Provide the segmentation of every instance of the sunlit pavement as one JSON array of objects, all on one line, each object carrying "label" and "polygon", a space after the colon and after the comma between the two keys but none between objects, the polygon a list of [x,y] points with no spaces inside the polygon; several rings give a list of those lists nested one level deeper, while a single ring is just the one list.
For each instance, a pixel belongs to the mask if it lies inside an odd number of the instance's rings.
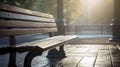
[{"label": "sunlit pavement", "polygon": [[[120,65],[120,53],[118,49],[115,45],[92,45],[88,44],[90,45],[78,45],[72,46],[71,50],[67,52],[66,51],[67,58],[63,59],[60,63],[61,67],[62,67],[63,64],[63,67],[119,67]],[[70,46],[66,46],[66,48],[69,47],[70,49]]]},{"label": "sunlit pavement", "polygon": [[[51,64],[51,67],[54,67],[54,65],[57,67],[120,67],[120,52],[116,45],[103,45],[87,44],[85,45],[65,45],[66,58],[62,59],[52,58],[54,59],[50,60],[47,57],[46,59],[47,51],[42,54],[44,55],[40,56],[39,56],[35,58],[34,59],[32,63],[32,66],[35,67],[50,67]],[[19,64],[18,62],[18,67],[22,67],[23,59],[22,61],[23,57],[22,55],[20,56],[19,56],[18,60]]]},{"label": "sunlit pavement", "polygon": [[57,67],[120,67],[120,54],[119,50],[116,45],[103,45],[87,44],[85,45],[65,45],[65,49],[66,55],[67,57],[63,59],[57,59],[55,58],[51,60],[48,60],[46,57],[47,52],[43,52],[45,53],[41,56],[37,57],[33,60],[32,66],[35,67],[50,67],[51,64],[51,67],[54,67],[54,65]]}]

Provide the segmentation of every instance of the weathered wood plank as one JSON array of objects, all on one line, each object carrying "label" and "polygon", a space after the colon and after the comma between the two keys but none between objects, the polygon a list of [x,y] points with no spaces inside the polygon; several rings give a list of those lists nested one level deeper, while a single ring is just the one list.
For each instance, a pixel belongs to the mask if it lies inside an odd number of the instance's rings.
[{"label": "weathered wood plank", "polygon": [[0,36],[15,36],[29,34],[33,34],[42,33],[55,32],[57,31],[57,28],[35,28],[37,29],[33,28],[35,29],[1,29],[0,32]]},{"label": "weathered wood plank", "polygon": [[47,23],[41,22],[37,22],[23,21],[0,21],[0,27],[21,27],[22,29],[22,27],[26,28],[30,27],[34,28],[32,27],[37,28],[37,27],[40,28],[47,28],[56,27],[56,23]]},{"label": "weathered wood plank", "polygon": [[61,45],[65,45],[62,43],[66,43],[71,40],[71,41],[76,38],[78,38],[78,36],[74,35],[69,35],[63,36],[65,35],[59,35],[61,36],[57,36],[45,39],[32,42],[27,43],[20,45],[16,46],[18,47],[22,47],[25,46],[23,47],[28,46],[36,46],[41,47],[44,51],[50,49],[51,49],[59,45],[60,46]]},{"label": "weathered wood plank", "polygon": [[39,12],[35,11],[28,10],[23,8],[16,7],[8,5],[7,5],[0,3],[0,10],[4,10],[12,12],[20,13],[25,14],[37,16],[40,16],[41,18],[41,16],[49,18],[53,18],[53,16],[49,14]]},{"label": "weathered wood plank", "polygon": [[38,21],[51,22],[55,22],[55,20],[54,19],[41,17],[33,16],[20,14],[8,12],[0,11],[0,17],[3,18],[15,19],[20,20],[27,20],[31,21],[29,20],[34,21]]}]

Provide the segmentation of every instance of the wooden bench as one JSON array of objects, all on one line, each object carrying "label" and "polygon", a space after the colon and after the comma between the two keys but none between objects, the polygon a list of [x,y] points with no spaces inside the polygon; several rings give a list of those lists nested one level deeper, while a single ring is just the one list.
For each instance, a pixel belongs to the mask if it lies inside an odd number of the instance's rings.
[{"label": "wooden bench", "polygon": [[[78,37],[74,35],[60,35],[54,36],[54,32],[58,32],[58,27],[53,16],[49,14],[33,11],[25,9],[12,6],[3,4],[0,4],[0,37],[9,37],[9,42],[10,46],[5,47],[1,47],[0,50],[0,55],[7,54],[5,53],[10,53],[10,56],[9,63],[8,67],[16,67],[16,61],[15,56],[16,58],[16,52],[20,53],[23,52],[29,52],[26,57],[24,61],[24,67],[31,67],[31,62],[34,57],[42,54],[44,51],[52,49],[56,47],[57,46],[65,45],[63,44],[66,43]],[[16,38],[15,38],[16,36],[35,34],[45,34],[43,33],[48,33],[50,37],[45,39],[39,40],[34,41],[22,44],[16,45]]]}]

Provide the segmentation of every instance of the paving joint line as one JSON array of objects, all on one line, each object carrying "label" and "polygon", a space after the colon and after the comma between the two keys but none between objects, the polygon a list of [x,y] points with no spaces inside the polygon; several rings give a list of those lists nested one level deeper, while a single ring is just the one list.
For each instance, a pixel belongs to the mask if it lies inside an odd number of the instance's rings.
[{"label": "paving joint line", "polygon": [[112,53],[110,48],[110,44],[109,47],[109,51],[111,62],[111,66],[114,67],[113,60]]},{"label": "paving joint line", "polygon": [[96,56],[93,66],[94,67],[95,67],[95,62],[96,64],[97,59],[100,49],[99,49]]},{"label": "paving joint line", "polygon": [[75,67],[78,67],[79,64],[84,57],[85,57],[92,45],[90,46],[88,47],[90,47],[85,54],[78,63]]}]

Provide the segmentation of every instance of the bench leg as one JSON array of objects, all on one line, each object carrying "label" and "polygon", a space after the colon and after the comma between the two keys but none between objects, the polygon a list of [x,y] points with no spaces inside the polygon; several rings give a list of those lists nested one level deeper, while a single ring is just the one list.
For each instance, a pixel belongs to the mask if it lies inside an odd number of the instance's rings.
[{"label": "bench leg", "polygon": [[48,55],[46,57],[48,58],[49,62],[49,66],[52,67],[56,67],[57,63],[62,59],[66,57],[64,49],[64,45],[63,45],[59,47],[59,51],[55,48],[51,50],[49,50]]},{"label": "bench leg", "polygon": [[66,56],[64,49],[64,45],[63,45],[59,47],[59,51],[61,58],[65,58]]},{"label": "bench leg", "polygon": [[16,53],[10,53],[10,55],[8,67],[17,67],[16,64]]},{"label": "bench leg", "polygon": [[[17,67],[16,64],[16,53],[11,53],[10,52],[9,61],[8,67]],[[9,43],[11,46],[16,45],[16,41],[15,36],[10,36],[9,39]]]},{"label": "bench leg", "polygon": [[34,57],[42,55],[42,52],[29,52],[26,56],[24,62],[24,67],[32,67],[31,64],[32,61]]}]

